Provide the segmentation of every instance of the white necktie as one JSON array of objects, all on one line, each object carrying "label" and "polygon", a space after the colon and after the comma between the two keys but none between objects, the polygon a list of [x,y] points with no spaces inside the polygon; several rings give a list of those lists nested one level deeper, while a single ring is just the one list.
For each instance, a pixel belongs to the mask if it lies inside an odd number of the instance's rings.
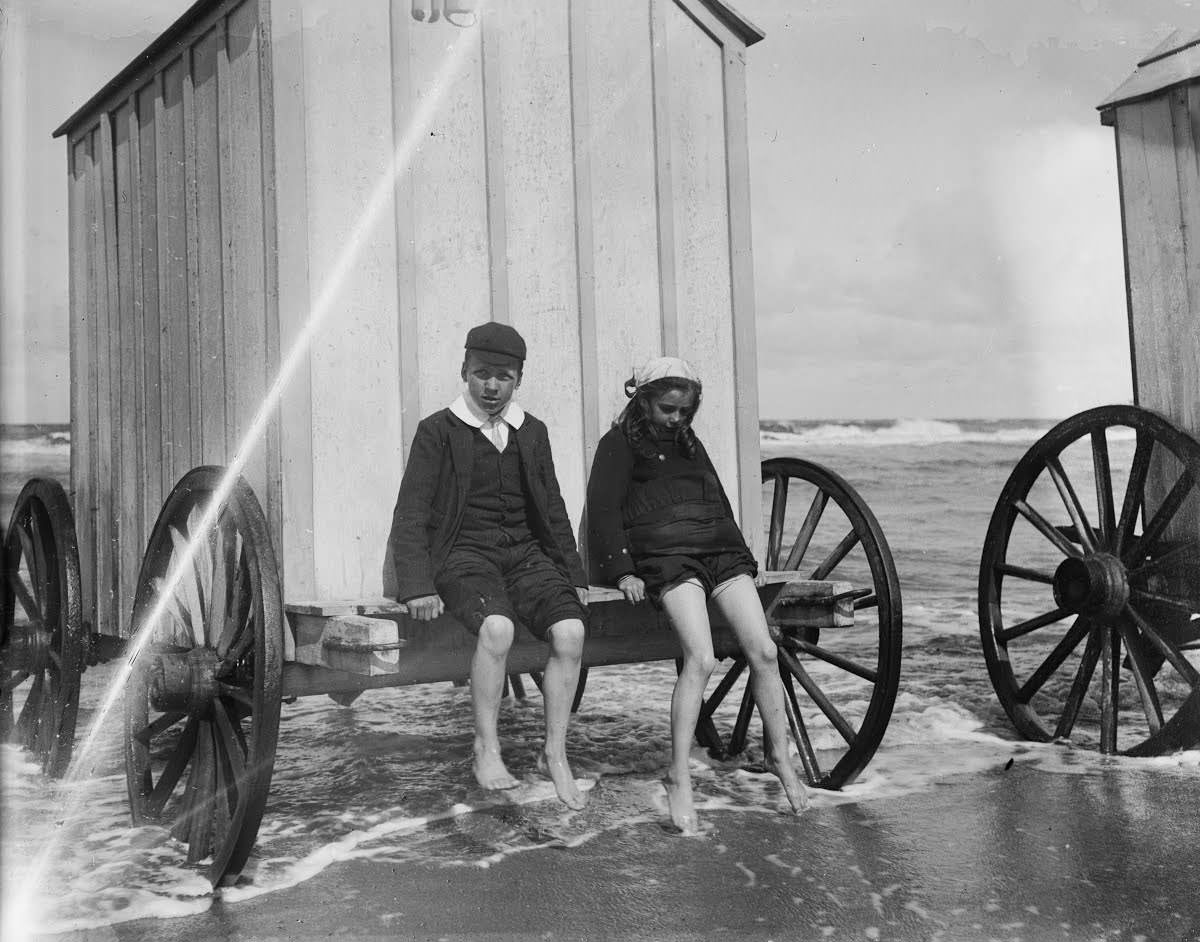
[{"label": "white necktie", "polygon": [[486,433],[489,438],[498,451],[503,452],[506,445],[507,431],[506,424],[503,418],[496,416],[488,420]]}]

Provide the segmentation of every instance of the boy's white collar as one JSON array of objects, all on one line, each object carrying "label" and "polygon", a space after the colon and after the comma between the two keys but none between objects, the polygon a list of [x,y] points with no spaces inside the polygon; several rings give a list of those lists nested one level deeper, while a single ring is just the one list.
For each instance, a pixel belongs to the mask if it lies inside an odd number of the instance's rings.
[{"label": "boy's white collar", "polygon": [[[467,424],[475,428],[480,428],[492,418],[478,408],[464,395],[460,394],[456,400],[449,406],[449,410],[457,417]],[[525,417],[525,412],[519,404],[511,400],[498,415],[512,428],[519,429],[523,424]]]}]

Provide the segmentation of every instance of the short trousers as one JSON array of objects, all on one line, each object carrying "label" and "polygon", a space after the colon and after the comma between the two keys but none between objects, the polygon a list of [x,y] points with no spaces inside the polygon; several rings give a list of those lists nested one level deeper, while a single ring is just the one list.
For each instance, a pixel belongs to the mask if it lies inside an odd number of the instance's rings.
[{"label": "short trousers", "polygon": [[435,580],[435,585],[447,609],[473,634],[477,634],[488,615],[501,615],[521,624],[536,638],[545,641],[550,627],[558,621],[577,618],[586,624],[587,612],[575,588],[536,542],[529,541],[510,546],[481,549],[459,547],[452,549]]},{"label": "short trousers", "polygon": [[691,580],[697,582],[709,596],[717,586],[739,575],[756,576],[758,571],[757,562],[747,550],[738,549],[711,553],[688,555],[667,555],[642,557],[635,562],[636,575],[645,582],[648,597],[657,606],[661,606],[661,596],[668,589],[680,583]]}]

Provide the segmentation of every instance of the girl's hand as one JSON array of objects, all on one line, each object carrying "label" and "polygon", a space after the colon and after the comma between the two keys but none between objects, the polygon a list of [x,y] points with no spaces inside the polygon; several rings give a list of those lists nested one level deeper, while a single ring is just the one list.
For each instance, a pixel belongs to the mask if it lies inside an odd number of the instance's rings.
[{"label": "girl's hand", "polygon": [[760,570],[754,577],[754,582],[757,587],[762,588],[766,583],[766,578],[765,573]]},{"label": "girl's hand", "polygon": [[635,575],[630,574],[622,577],[618,583],[618,587],[629,603],[635,603],[643,601],[646,597],[644,581]]}]

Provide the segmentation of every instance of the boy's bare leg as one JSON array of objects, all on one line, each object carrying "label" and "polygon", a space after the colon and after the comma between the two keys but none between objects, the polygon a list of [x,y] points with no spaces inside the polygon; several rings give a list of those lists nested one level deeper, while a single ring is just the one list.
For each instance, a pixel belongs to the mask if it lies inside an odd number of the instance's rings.
[{"label": "boy's bare leg", "polygon": [[471,692],[475,729],[473,771],[478,784],[484,789],[493,790],[513,788],[519,783],[509,772],[502,761],[498,736],[498,718],[503,689],[507,656],[513,640],[514,630],[513,622],[504,616],[488,615],[481,626],[471,665]]},{"label": "boy's bare leg", "polygon": [[546,735],[544,750],[538,764],[539,770],[551,779],[561,801],[569,807],[577,810],[584,807],[585,800],[576,783],[566,757],[566,735],[571,705],[578,683],[584,637],[584,626],[580,619],[564,619],[553,624],[548,631],[550,653],[543,677],[543,693]]},{"label": "boy's bare leg", "polygon": [[778,673],[777,648],[770,636],[756,587],[748,575],[725,584],[714,600],[734,631],[751,671],[751,684],[764,727],[771,754],[767,757],[768,764],[779,778],[793,812],[798,814],[808,807],[808,796],[792,765],[789,748],[789,733],[784,705],[784,690]]},{"label": "boy's bare leg", "polygon": [[704,691],[715,664],[705,591],[696,583],[682,583],[667,590],[662,597],[662,604],[669,617],[683,649],[683,662],[672,694],[671,711],[672,754],[669,772],[664,779],[669,811],[674,825],[686,834],[695,834],[700,827],[694,805],[689,764],[691,748]]}]

